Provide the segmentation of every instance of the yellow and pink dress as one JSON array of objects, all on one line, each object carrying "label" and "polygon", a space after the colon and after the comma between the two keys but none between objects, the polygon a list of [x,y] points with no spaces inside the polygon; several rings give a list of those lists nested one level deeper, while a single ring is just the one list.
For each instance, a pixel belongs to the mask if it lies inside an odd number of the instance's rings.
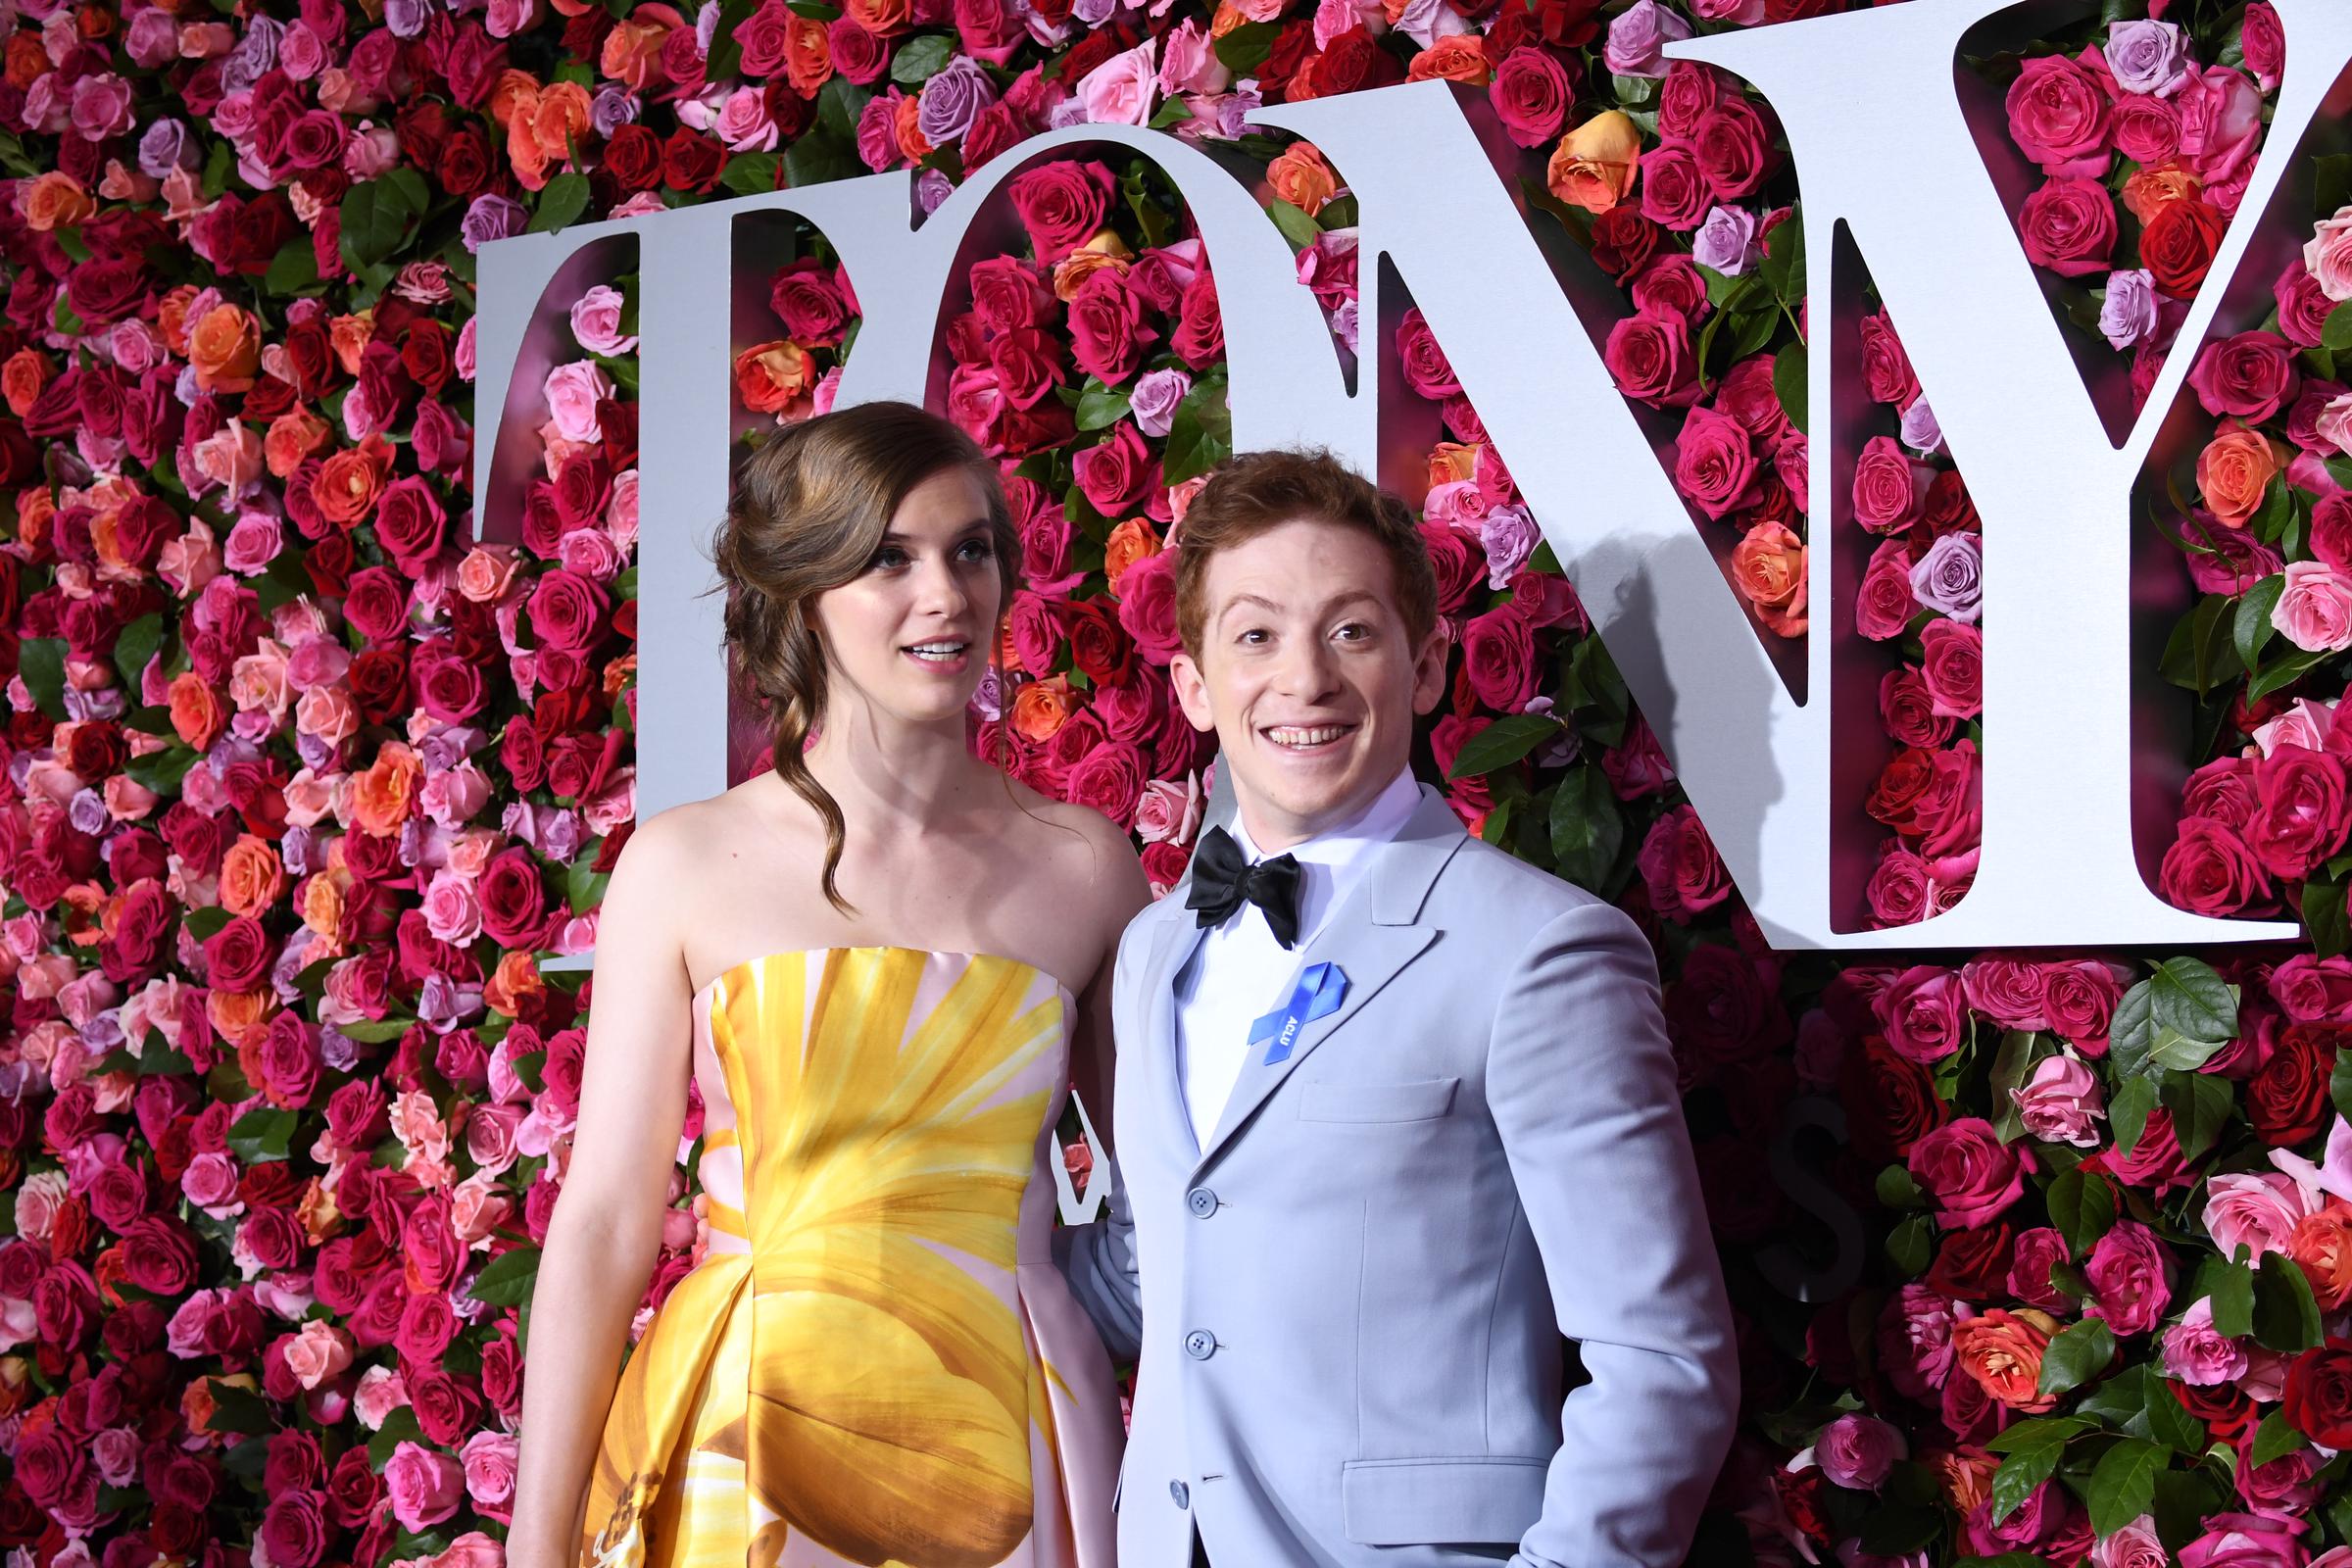
[{"label": "yellow and pink dress", "polygon": [[581,1554],[587,1568],[1110,1568],[1121,1416],[1107,1356],[1053,1262],[1054,1130],[1066,1096],[1074,998],[1037,967],[996,956],[862,947],[777,953],[727,969],[694,997],[694,1070],[707,1107],[701,1174],[712,1231],[707,1258],[675,1285],[629,1359],[617,1388],[591,1481]]}]

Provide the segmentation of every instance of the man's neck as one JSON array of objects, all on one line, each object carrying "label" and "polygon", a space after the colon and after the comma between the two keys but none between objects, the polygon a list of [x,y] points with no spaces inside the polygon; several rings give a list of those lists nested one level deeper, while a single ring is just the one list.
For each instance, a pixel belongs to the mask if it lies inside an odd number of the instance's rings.
[{"label": "man's neck", "polygon": [[1292,818],[1251,800],[1237,777],[1235,781],[1237,823],[1245,832],[1249,847],[1262,857],[1280,855],[1332,834],[1343,832],[1368,817],[1386,794],[1410,769],[1400,769],[1373,789],[1311,819]]}]

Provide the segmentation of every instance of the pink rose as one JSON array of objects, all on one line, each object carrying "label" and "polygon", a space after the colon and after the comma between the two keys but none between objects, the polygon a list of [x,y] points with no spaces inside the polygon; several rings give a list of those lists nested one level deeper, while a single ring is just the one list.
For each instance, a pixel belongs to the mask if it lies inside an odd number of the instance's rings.
[{"label": "pink rose", "polygon": [[[2218,186],[2241,186],[2261,138],[2263,99],[2253,81],[2240,72],[2217,64],[2190,77],[2176,99],[2181,118],[2180,154],[2185,165],[2210,194]],[[2235,201],[2219,204],[2226,213],[2234,211]]]},{"label": "pink rose", "polygon": [[1622,394],[1654,407],[1689,406],[1700,397],[1689,320],[1679,316],[1642,313],[1624,318],[1611,328],[1603,348],[1604,363]]},{"label": "pink rose", "polygon": [[558,434],[564,440],[579,443],[598,442],[603,436],[597,414],[598,403],[612,396],[614,387],[609,376],[591,361],[577,361],[559,366],[548,374],[543,391]]},{"label": "pink rose", "polygon": [[2222,1255],[2234,1258],[2240,1247],[2248,1248],[2255,1260],[2270,1252],[2284,1252],[2296,1222],[2318,1208],[2289,1176],[2274,1173],[2226,1173],[2209,1178],[2203,1222]]},{"label": "pink rose", "polygon": [[1879,436],[1869,439],[1856,462],[1852,496],[1856,521],[1866,530],[1884,535],[1905,531],[1920,520],[1935,468],[1907,457],[1893,438]]},{"label": "pink rose", "polygon": [[1824,1476],[1837,1486],[1857,1491],[1877,1491],[1890,1475],[1894,1462],[1908,1456],[1908,1446],[1900,1432],[1886,1421],[1856,1413],[1847,1413],[1831,1422],[1814,1444],[1814,1457]]},{"label": "pink rose", "polygon": [[1088,73],[1075,88],[1088,122],[1144,125],[1152,117],[1157,84],[1156,39],[1147,38],[1143,44],[1112,56]]},{"label": "pink rose", "polygon": [[2221,1335],[2213,1327],[2210,1298],[2200,1298],[2183,1315],[2182,1321],[2162,1336],[2161,1352],[2167,1376],[2191,1387],[2214,1387],[2233,1382],[2247,1371],[2248,1361],[2243,1343]]},{"label": "pink rose", "polygon": [[1901,636],[1921,609],[1911,583],[1913,562],[1902,540],[1889,538],[1878,545],[1867,565],[1856,603],[1856,631],[1865,638],[1885,642]]},{"label": "pink rose", "polygon": [[2069,277],[2089,276],[2109,270],[2118,234],[2113,198],[2103,184],[2092,178],[2059,177],[2051,179],[2028,197],[2020,213],[2021,235],[2029,261]]},{"label": "pink rose", "polygon": [[638,336],[622,332],[621,325],[626,304],[624,296],[616,289],[601,283],[588,288],[569,312],[571,328],[577,341],[592,354],[609,357],[628,354],[637,348]]},{"label": "pink rose", "polygon": [[2074,1301],[2053,1288],[2052,1271],[2057,1265],[2071,1261],[2066,1243],[2056,1230],[2045,1226],[2028,1229],[2016,1237],[2006,1282],[2007,1291],[2021,1301],[2046,1311],[2063,1315],[2073,1313]]},{"label": "pink rose", "polygon": [[1108,517],[1120,517],[1138,508],[1145,493],[1157,480],[1158,465],[1150,454],[1140,433],[1127,421],[1119,421],[1108,441],[1079,451],[1072,459],[1073,471],[1080,489],[1099,514]]},{"label": "pink rose", "polygon": [[2308,652],[2339,652],[2352,647],[2352,578],[2320,562],[2293,562],[2284,566],[2285,585],[2271,614],[2272,625],[2298,648]]},{"label": "pink rose", "polygon": [[2050,1021],[2049,1027],[2092,1056],[2104,1055],[2113,1009],[2119,1001],[2130,972],[2112,960],[2084,959],[2043,966],[2043,1008]]},{"label": "pink rose", "polygon": [[1532,628],[1525,615],[1511,603],[1470,619],[1462,633],[1464,674],[1474,697],[1484,708],[1505,713],[1519,713],[1534,696],[1539,676]]},{"label": "pink rose", "polygon": [[1130,566],[1120,578],[1118,612],[1121,626],[1135,642],[1139,653],[1148,662],[1164,667],[1181,648],[1176,612],[1174,570],[1175,551],[1164,550]]},{"label": "pink rose", "polygon": [[348,1332],[326,1321],[307,1321],[291,1338],[284,1352],[287,1365],[305,1390],[314,1390],[338,1375],[352,1363],[353,1346]]},{"label": "pink rose", "polygon": [[1011,182],[1010,193],[1015,211],[1030,236],[1037,261],[1047,265],[1057,262],[1102,227],[1113,186],[1109,171],[1099,164],[1062,161],[1046,164],[1023,172]]},{"label": "pink rose", "polygon": [[1750,435],[1736,419],[1708,408],[1693,408],[1688,416],[1675,445],[1674,482],[1679,492],[1708,517],[1719,520],[1732,513],[1756,504],[1759,499],[1759,466]]},{"label": "pink rose", "polygon": [[2248,1513],[2221,1513],[2204,1516],[2205,1534],[2180,1549],[2180,1568],[2303,1568],[2307,1553],[2297,1539],[2307,1527],[2304,1520]]},{"label": "pink rose", "polygon": [[1732,888],[1728,872],[1693,808],[1684,805],[1668,811],[1653,824],[1640,852],[1639,864],[1654,909],[1662,917],[1684,923],[1728,899]]},{"label": "pink rose", "polygon": [[2143,1515],[2124,1525],[2092,1547],[2089,1560],[2093,1568],[2169,1568],[2171,1558],[2156,1532],[2148,1515]]},{"label": "pink rose", "polygon": [[1958,1052],[1968,1030],[1968,1016],[1960,975],[1953,970],[1923,964],[1904,970],[1872,999],[1872,1007],[1891,1050],[1908,1059],[1927,1065]]},{"label": "pink rose", "polygon": [[2339,303],[2352,299],[2352,206],[2347,206],[2316,226],[2313,238],[2307,242],[2303,253],[2304,265],[2328,300]]},{"label": "pink rose", "polygon": [[2189,381],[2207,412],[2217,416],[2235,416],[2256,422],[2268,420],[2296,394],[2300,378],[2289,347],[2280,337],[2269,332],[2250,331],[2211,344],[2199,358]]},{"label": "pink rose", "polygon": [[1938,1220],[1948,1227],[1973,1229],[1989,1222],[2023,1195],[2026,1164],[2018,1150],[2003,1145],[1987,1120],[1965,1116],[1928,1133],[1914,1145],[1907,1159],[1910,1173],[1939,1205]]},{"label": "pink rose", "polygon": [[466,1493],[477,1506],[500,1507],[513,1499],[518,1449],[516,1439],[503,1433],[484,1431],[475,1433],[464,1446],[460,1452]]},{"label": "pink rose", "polygon": [[1910,1397],[1928,1400],[1947,1381],[1955,1361],[1950,1333],[1956,1321],[1955,1302],[1926,1285],[1911,1284],[1901,1287],[1881,1309],[1875,1336],[1881,1363],[1897,1389]]},{"label": "pink rose", "polygon": [[2160,862],[2159,892],[2167,902],[2201,915],[2235,915],[2272,897],[2272,878],[2239,837],[2219,821],[2203,817],[2186,817],[2180,823],[2177,837]]},{"label": "pink rose", "polygon": [[1566,71],[1550,51],[1523,43],[1513,48],[1496,69],[1490,86],[1490,98],[1508,137],[1520,148],[1534,148],[1558,136],[1574,90]]},{"label": "pink rose", "polygon": [[2007,93],[2006,104],[2010,131],[2019,148],[2048,175],[2097,178],[2108,169],[2109,97],[2097,80],[2073,60],[2059,55],[2029,58]]},{"label": "pink rose", "polygon": [[2099,1081],[2085,1064],[2070,1056],[2061,1054],[2048,1057],[2037,1063],[2029,1082],[2009,1091],[2028,1134],[2042,1142],[2061,1142],[2084,1149],[2096,1147],[2100,1137],[2094,1123],[2105,1116]]},{"label": "pink rose", "polygon": [[2153,1232],[2136,1221],[2121,1220],[2094,1246],[2084,1271],[2095,1293],[2086,1312],[2104,1319],[2117,1336],[2150,1333],[2162,1319],[2171,1302],[2171,1261],[2166,1249]]}]

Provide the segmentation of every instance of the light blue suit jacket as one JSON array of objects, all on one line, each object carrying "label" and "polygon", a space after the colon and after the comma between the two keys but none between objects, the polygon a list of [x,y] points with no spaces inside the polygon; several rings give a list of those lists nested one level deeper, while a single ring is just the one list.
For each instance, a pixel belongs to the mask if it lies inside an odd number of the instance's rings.
[{"label": "light blue suit jacket", "polygon": [[[1340,1009],[1301,1031],[1288,1059],[1270,1066],[1252,1050],[1216,1130],[1197,1142],[1177,1074],[1172,984],[1200,940],[1181,887],[1136,918],[1122,939],[1113,992],[1118,1063],[1113,1200],[1106,1219],[1057,1236],[1071,1285],[1114,1349],[1141,1357],[1119,1502],[1122,1568],[1188,1568],[1196,1526],[1216,1568],[1437,1568],[1506,1559],[1517,1568],[1670,1568],[1681,1561],[1733,1432],[1738,1377],[1729,1315],[1682,1114],[1649,946],[1630,919],[1601,901],[1466,836],[1441,797],[1424,787],[1421,805],[1299,958],[1339,964],[1349,982]],[[1563,1396],[1562,1334],[1579,1341],[1590,1381]]]}]

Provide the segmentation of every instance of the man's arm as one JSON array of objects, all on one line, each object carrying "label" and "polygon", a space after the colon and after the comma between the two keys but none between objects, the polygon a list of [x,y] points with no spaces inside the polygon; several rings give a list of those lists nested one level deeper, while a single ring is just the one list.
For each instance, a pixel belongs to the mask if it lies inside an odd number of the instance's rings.
[{"label": "man's arm", "polygon": [[[1106,1150],[1104,1165],[1092,1179],[1111,1182],[1102,1217],[1083,1226],[1057,1228],[1053,1237],[1054,1255],[1073,1293],[1114,1358],[1130,1359],[1141,1353],[1141,1293],[1131,1210],[1115,1152],[1114,1106],[1108,1102],[1088,1105]],[[1100,1082],[1116,1082],[1110,1067],[1118,1047],[1130,1037],[1131,1008],[1124,1003],[1131,972],[1125,959],[1130,936],[1123,936],[1117,948],[1119,961],[1091,987],[1083,1041],[1102,1062]]]},{"label": "man's arm", "polygon": [[1682,1562],[1732,1436],[1738,1405],[1738,1370],[1730,1316],[1685,1125],[1650,948],[1628,916],[1604,904],[1572,908],[1544,926],[1514,967],[1499,1004],[1490,1050],[1489,1100],[1544,1262],[1562,1332],[1579,1343],[1592,1381],[1569,1394],[1562,1410],[1562,1446],[1549,1464],[1544,1514],[1526,1534],[1512,1568],[1670,1568]]}]

